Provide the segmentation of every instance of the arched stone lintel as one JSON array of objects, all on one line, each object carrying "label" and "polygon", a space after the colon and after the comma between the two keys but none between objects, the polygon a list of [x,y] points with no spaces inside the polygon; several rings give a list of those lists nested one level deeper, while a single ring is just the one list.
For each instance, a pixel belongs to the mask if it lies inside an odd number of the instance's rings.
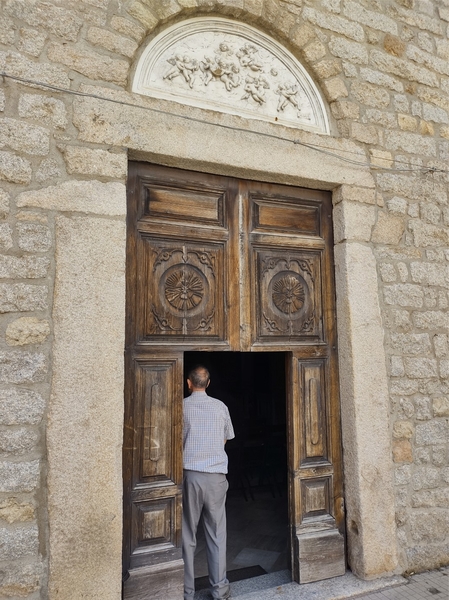
[{"label": "arched stone lintel", "polygon": [[246,23],[214,16],[207,17],[201,16],[176,23],[164,29],[149,41],[138,60],[132,82],[132,91],[142,95],[178,101],[184,104],[242,116],[326,134],[330,131],[327,109],[318,89],[306,70],[292,53],[270,36]]}]

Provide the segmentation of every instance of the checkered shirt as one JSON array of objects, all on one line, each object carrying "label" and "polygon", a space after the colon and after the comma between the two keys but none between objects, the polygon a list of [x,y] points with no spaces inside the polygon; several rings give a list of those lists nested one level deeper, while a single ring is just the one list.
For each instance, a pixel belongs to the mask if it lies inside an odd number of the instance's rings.
[{"label": "checkered shirt", "polygon": [[224,447],[224,441],[235,438],[234,432],[228,409],[224,403],[209,396],[204,392],[195,391],[183,401],[183,415],[184,419],[183,434],[183,447],[184,451],[183,462],[183,469],[211,473],[221,473],[226,474],[228,469],[228,459]]}]

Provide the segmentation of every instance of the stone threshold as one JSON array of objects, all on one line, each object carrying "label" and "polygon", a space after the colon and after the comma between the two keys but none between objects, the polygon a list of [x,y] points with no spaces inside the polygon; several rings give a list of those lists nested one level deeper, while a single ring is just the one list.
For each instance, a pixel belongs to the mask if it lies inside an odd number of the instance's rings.
[{"label": "stone threshold", "polygon": [[[345,575],[313,583],[299,585],[291,580],[290,571],[285,570],[237,582],[231,584],[231,598],[242,600],[287,600],[341,600],[392,587],[407,584],[407,579],[401,576],[395,576],[367,581],[361,580],[348,571]],[[209,590],[201,590],[195,593],[195,600],[210,600]]]}]

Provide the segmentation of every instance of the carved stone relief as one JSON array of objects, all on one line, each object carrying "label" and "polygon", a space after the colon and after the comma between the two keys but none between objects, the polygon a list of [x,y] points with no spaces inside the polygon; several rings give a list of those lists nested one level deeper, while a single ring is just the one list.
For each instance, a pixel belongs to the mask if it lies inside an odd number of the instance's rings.
[{"label": "carved stone relief", "polygon": [[327,117],[319,92],[303,67],[291,53],[263,33],[245,24],[220,18],[204,17],[185,21],[165,30],[150,42],[138,62],[132,90],[141,94],[168,99],[182,101],[182,103],[303,128],[324,133],[329,133]]}]

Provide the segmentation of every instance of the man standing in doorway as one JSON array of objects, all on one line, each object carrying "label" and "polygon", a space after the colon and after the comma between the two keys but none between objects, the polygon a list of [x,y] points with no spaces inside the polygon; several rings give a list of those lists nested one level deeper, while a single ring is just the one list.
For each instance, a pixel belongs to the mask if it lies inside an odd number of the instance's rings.
[{"label": "man standing in doorway", "polygon": [[208,569],[212,595],[215,600],[230,598],[230,586],[226,574],[226,521],[225,504],[228,485],[226,477],[228,461],[224,448],[226,441],[235,437],[228,409],[224,403],[207,395],[206,390],[210,381],[209,371],[203,366],[197,366],[189,372],[187,383],[191,395],[183,400],[184,421],[183,428],[183,501],[182,544],[185,567],[184,590],[184,600],[194,600],[194,557],[198,524],[202,515],[205,535]]}]

